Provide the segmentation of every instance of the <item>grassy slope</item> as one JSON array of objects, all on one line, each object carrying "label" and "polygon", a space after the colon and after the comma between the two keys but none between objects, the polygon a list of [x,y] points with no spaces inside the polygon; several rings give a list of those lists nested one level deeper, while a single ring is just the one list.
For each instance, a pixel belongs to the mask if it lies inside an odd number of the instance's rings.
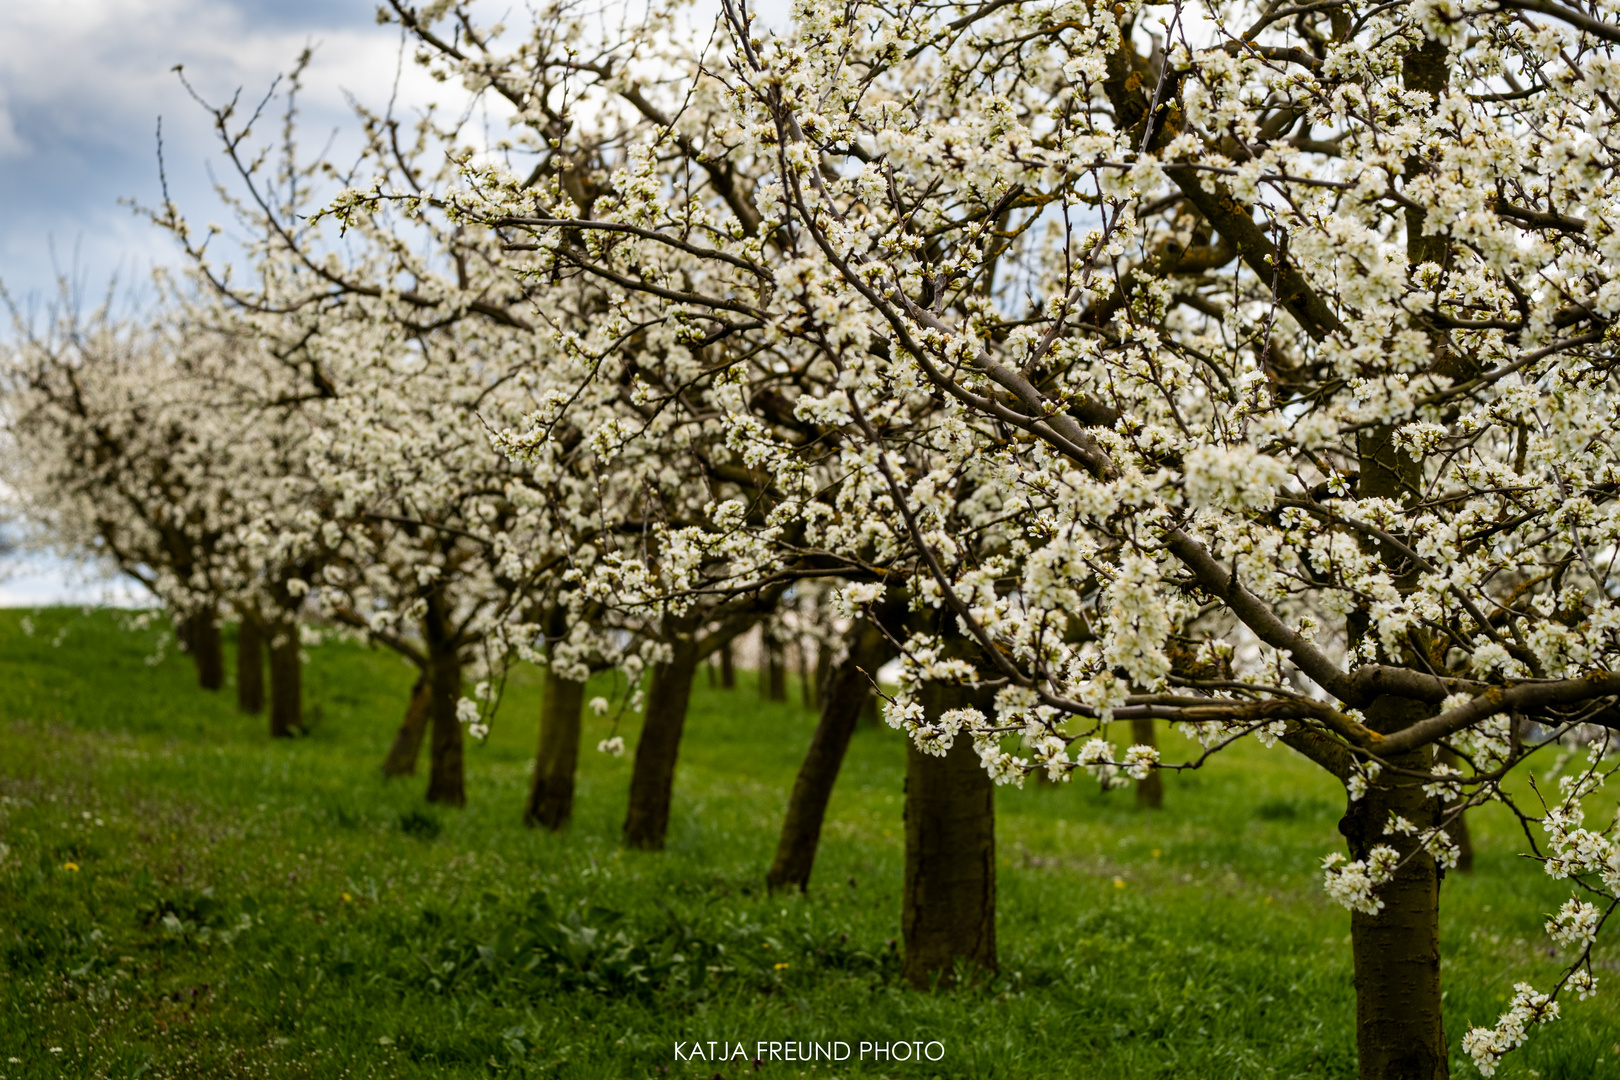
[{"label": "grassy slope", "polygon": [[[947,1053],[938,1064],[765,1065],[772,1076],[1053,1077],[1353,1077],[1354,1067],[1347,914],[1324,903],[1313,866],[1336,843],[1341,794],[1288,750],[1241,749],[1200,773],[1168,777],[1165,811],[1138,814],[1127,791],[1104,797],[1088,784],[1000,792],[1000,977],[987,987],[935,996],[906,991],[896,980],[903,745],[892,731],[862,728],[838,783],[810,896],[769,898],[759,887],[791,779],[814,721],[804,710],[698,686],[684,748],[668,852],[629,855],[616,845],[631,762],[591,751],[611,721],[588,717],[575,827],[562,838],[530,833],[518,821],[534,734],[539,679],[518,673],[489,744],[468,749],[469,808],[421,814],[421,780],[384,785],[376,768],[405,700],[411,673],[395,658],[341,643],[313,648],[305,687],[317,722],[310,738],[272,745],[257,720],[194,688],[183,656],[148,664],[159,634],[127,627],[127,615],[53,610],[33,613],[34,634],[22,633],[19,612],[0,612],[0,932],[0,1076],[456,1076],[490,1074],[611,1078],[745,1076],[752,1066],[673,1061],[675,1040],[941,1040]],[[1443,930],[1450,1036],[1494,1018],[1517,978],[1546,983],[1555,967],[1539,924],[1566,894],[1516,855],[1512,822],[1500,815],[1475,815],[1478,872],[1446,881]],[[1620,1077],[1620,1011],[1611,994],[1569,1006],[1499,1076]]]}]

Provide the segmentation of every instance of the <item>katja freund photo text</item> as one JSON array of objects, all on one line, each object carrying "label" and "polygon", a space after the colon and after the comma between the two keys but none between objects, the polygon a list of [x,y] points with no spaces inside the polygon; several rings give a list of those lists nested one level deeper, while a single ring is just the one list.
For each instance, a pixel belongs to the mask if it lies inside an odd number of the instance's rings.
[{"label": "katja freund photo text", "polygon": [[[852,1044],[845,1041],[756,1041],[751,1051],[747,1042],[700,1041],[674,1043],[674,1056],[677,1061],[729,1061],[733,1060],[806,1062],[822,1060],[841,1061],[850,1060]],[[940,1062],[945,1057],[945,1045],[938,1040],[858,1041],[852,1046],[856,1060],[904,1062],[910,1061]]]}]

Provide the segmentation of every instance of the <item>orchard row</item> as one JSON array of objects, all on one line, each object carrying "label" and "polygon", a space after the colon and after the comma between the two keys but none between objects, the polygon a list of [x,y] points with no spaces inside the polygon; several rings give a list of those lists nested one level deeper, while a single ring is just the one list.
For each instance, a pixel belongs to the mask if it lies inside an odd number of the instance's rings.
[{"label": "orchard row", "polygon": [[[1285,744],[1344,784],[1347,851],[1324,853],[1324,885],[1351,913],[1362,1077],[1446,1076],[1438,895],[1468,808],[1497,799],[1530,759],[1589,748],[1522,816],[1529,872],[1571,879],[1575,894],[1547,925],[1568,963],[1556,986],[1519,988],[1496,1027],[1470,1030],[1462,1046],[1485,1073],[1569,998],[1595,992],[1592,950],[1620,892],[1613,821],[1585,822],[1620,718],[1620,490],[1613,321],[1620,310],[1616,22],[1554,0],[1164,4],[999,1],[976,6],[795,3],[787,27],[770,31],[736,0],[710,25],[679,6],[544,7],[521,29],[483,25],[469,6],[389,2],[412,56],[458,96],[413,118],[357,107],[358,157],[342,162],[300,151],[296,72],[263,102],[208,106],[228,165],[228,227],[197,228],[169,202],[150,211],[189,259],[149,326],[64,316],[7,355],[8,483],[56,541],[99,553],[148,584],[178,620],[205,683],[219,681],[218,622],[240,619],[251,694],[255,648],[269,648],[272,733],[295,729],[300,627],[338,628],[400,653],[421,670],[392,768],[429,742],[432,800],[461,801],[460,740],[482,733],[514,659],[545,664],[548,684],[529,820],[556,829],[568,820],[583,708],[642,710],[625,843],[661,847],[688,692],[697,666],[757,625],[820,656],[823,719],[796,788],[773,883],[804,887],[828,790],[879,665],[899,662],[883,715],[908,735],[905,972],[917,985],[995,963],[992,784],[1088,775],[1109,786],[1201,764],[1239,739]],[[1154,721],[1173,723],[1202,747],[1190,762],[1164,762],[1151,738]],[[621,694],[585,703],[587,677],[615,669]],[[1108,740],[1114,721],[1131,721],[1133,745]]]}]

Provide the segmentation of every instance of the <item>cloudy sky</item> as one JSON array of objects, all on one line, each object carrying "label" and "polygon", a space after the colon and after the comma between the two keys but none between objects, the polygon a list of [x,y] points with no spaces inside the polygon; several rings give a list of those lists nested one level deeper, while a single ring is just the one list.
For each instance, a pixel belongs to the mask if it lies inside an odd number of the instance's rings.
[{"label": "cloudy sky", "polygon": [[[346,93],[379,110],[385,105],[399,71],[399,28],[377,25],[373,0],[0,0],[0,245],[0,282],[24,311],[38,311],[55,297],[57,273],[69,274],[86,300],[98,301],[115,275],[125,287],[146,281],[153,266],[177,263],[172,242],[119,200],[154,206],[161,200],[156,134],[160,117],[170,193],[186,216],[198,224],[226,220],[213,193],[209,169],[224,167],[205,113],[189,96],[173,68],[182,64],[188,82],[207,100],[221,103],[237,92],[255,103],[308,45],[315,49],[302,97],[304,146],[353,129]],[[95,601],[107,587],[57,559],[0,555],[0,605]],[[445,94],[419,68],[405,63],[396,100],[402,113]],[[752,6],[769,26],[786,21],[787,0],[756,0]],[[692,17],[706,24],[718,12],[718,0],[695,0]],[[492,22],[517,7],[508,0],[487,0]],[[0,310],[0,334],[10,333],[4,311]]]},{"label": "cloudy sky", "polygon": [[0,279],[15,296],[50,297],[56,269],[75,269],[87,289],[98,293],[115,271],[127,280],[143,278],[152,264],[174,259],[169,242],[118,200],[155,204],[160,197],[155,134],[161,116],[171,190],[188,215],[203,221],[217,218],[206,168],[218,162],[205,113],[189,98],[173,70],[177,63],[204,97],[221,101],[240,88],[245,96],[261,96],[277,73],[286,69],[306,44],[316,47],[305,99],[308,128],[324,133],[345,122],[344,90],[379,105],[393,82],[398,49],[398,29],[376,25],[373,0],[8,0],[0,5],[0,206]]},{"label": "cloudy sky", "polygon": [[[170,190],[187,216],[202,223],[219,218],[206,168],[221,164],[205,113],[187,94],[173,68],[182,64],[187,78],[203,97],[218,103],[238,90],[255,101],[308,44],[316,48],[304,95],[304,129],[311,137],[349,127],[345,91],[378,109],[385,104],[398,68],[399,28],[377,25],[375,0],[0,0],[0,207],[0,279],[15,297],[51,298],[56,272],[77,270],[84,289],[98,294],[115,271],[126,281],[144,279],[152,264],[174,261],[170,240],[139,219],[120,199],[154,205],[160,198],[155,134],[161,117]],[[405,65],[398,99],[405,110],[446,93],[409,62]],[[767,26],[785,21],[787,0],[757,0],[751,5]],[[489,22],[509,17],[515,7],[509,0],[484,0]],[[695,0],[692,17],[705,24],[718,13],[718,0]]]}]

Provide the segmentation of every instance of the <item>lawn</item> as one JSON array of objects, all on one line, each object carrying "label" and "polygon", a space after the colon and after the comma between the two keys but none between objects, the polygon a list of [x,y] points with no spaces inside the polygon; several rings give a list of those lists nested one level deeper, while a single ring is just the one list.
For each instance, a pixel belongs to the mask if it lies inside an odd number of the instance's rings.
[{"label": "lawn", "polygon": [[[308,737],[272,744],[263,719],[238,716],[231,694],[196,690],[188,661],[129,613],[51,609],[0,615],[0,1078],[549,1076],[625,1080],[673,1077],[1354,1077],[1354,1038],[1347,913],[1325,902],[1315,865],[1336,849],[1343,792],[1290,750],[1243,746],[1196,773],[1169,775],[1163,811],[1137,811],[1130,790],[1101,794],[1092,783],[1002,789],[998,796],[1000,974],[971,988],[933,995],[909,990],[898,976],[904,742],[890,729],[862,726],[836,788],[810,894],[771,897],[762,886],[787,792],[816,718],[796,704],[761,703],[748,672],[732,692],[698,683],[686,732],[667,852],[628,853],[618,843],[631,761],[594,752],[613,721],[588,715],[574,826],[562,836],[535,834],[520,823],[541,681],[531,668],[516,672],[488,743],[468,747],[468,808],[441,812],[421,802],[426,777],[385,783],[378,770],[413,676],[397,657],[340,641],[311,647],[307,671]],[[1444,882],[1443,946],[1454,1076],[1478,1076],[1455,1049],[1469,1023],[1492,1023],[1519,979],[1548,985],[1559,966],[1540,924],[1568,893],[1518,854],[1523,841],[1508,814],[1475,813],[1476,872]],[[1556,1078],[1620,1077],[1620,1018],[1614,950],[1605,949],[1600,997],[1569,1004],[1498,1076]],[[678,1060],[675,1045],[716,1044],[847,1042],[852,1056],[840,1062]],[[859,1060],[859,1043],[937,1042],[938,1061]],[[1191,745],[1165,732],[1167,754]],[[633,717],[617,729],[634,748]]]}]

